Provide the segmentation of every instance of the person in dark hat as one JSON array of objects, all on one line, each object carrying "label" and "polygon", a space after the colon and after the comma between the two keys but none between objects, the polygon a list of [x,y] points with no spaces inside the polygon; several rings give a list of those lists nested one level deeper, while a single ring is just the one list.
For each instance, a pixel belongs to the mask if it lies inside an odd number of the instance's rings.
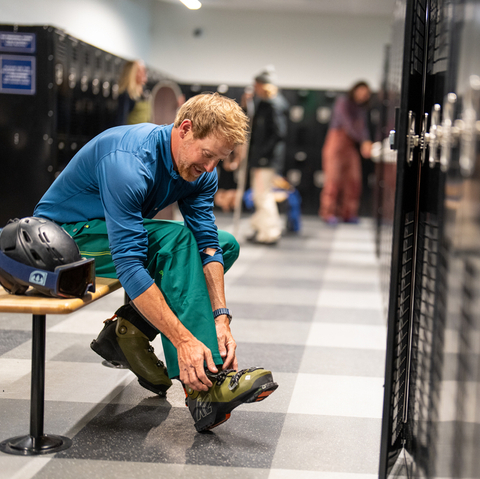
[{"label": "person in dark hat", "polygon": [[287,126],[287,118],[288,104],[276,84],[276,74],[273,67],[267,67],[255,77],[254,92],[258,100],[253,118],[249,151],[249,165],[251,169],[251,183],[255,212],[251,219],[251,226],[253,233],[248,239],[259,244],[265,244],[269,245],[277,243],[280,238],[282,231],[279,212],[273,191],[273,184],[275,176],[283,173],[285,161]]}]

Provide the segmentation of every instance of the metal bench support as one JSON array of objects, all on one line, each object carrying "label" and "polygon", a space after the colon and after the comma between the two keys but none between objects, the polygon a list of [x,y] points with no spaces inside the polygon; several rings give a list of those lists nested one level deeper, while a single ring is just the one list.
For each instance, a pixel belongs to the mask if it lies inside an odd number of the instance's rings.
[{"label": "metal bench support", "polygon": [[19,436],[8,439],[0,443],[0,451],[10,454],[26,456],[53,453],[69,448],[73,443],[69,438],[61,436],[44,434],[44,405],[45,383],[45,352],[46,330],[46,315],[38,315],[34,314],[32,328],[32,360],[31,383],[30,422],[30,435]]}]

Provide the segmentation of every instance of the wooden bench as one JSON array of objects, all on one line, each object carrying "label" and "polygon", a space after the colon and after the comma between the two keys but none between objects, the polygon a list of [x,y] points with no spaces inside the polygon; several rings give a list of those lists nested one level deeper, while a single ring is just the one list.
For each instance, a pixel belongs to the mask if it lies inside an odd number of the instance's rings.
[{"label": "wooden bench", "polygon": [[46,314],[69,314],[105,296],[121,287],[120,281],[115,279],[96,277],[96,293],[89,293],[82,298],[65,299],[51,298],[42,295],[31,289],[24,295],[20,296],[10,295],[0,287],[0,312],[13,313],[29,313],[33,315],[32,326],[32,357],[31,380],[30,429],[30,434],[25,436],[18,436],[0,442],[0,451],[11,454],[29,456],[57,452],[69,448],[73,442],[68,438],[61,436],[44,434],[44,403],[45,381],[45,356]]}]

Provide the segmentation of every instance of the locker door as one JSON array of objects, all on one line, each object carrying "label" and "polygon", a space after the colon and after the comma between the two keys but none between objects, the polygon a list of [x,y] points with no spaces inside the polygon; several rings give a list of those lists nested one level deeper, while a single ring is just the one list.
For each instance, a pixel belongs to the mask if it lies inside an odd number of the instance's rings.
[{"label": "locker door", "polygon": [[446,307],[440,320],[445,324],[445,340],[439,343],[436,356],[441,362],[443,373],[437,395],[440,413],[432,428],[431,445],[435,455],[432,459],[432,474],[456,478],[465,477],[480,478],[480,364],[479,359],[480,303],[480,163],[478,146],[480,111],[480,4],[476,0],[456,1],[452,7],[452,41],[446,83],[444,100],[441,106],[442,117],[438,158],[445,173],[444,232],[441,245],[441,260],[444,273],[442,283]]},{"label": "locker door", "polygon": [[[1,70],[6,66],[13,69],[26,67],[21,63],[28,62],[31,68],[31,87],[27,93],[23,88],[22,82],[16,83],[15,74],[13,82],[3,75],[0,91],[0,162],[2,169],[0,180],[0,227],[4,226],[9,219],[31,215],[36,204],[46,190],[54,180],[55,164],[55,150],[54,145],[57,86],[56,82],[62,73],[54,71],[54,54],[55,50],[54,39],[57,31],[50,27],[17,27],[10,25],[0,25],[0,36],[2,40],[0,48]],[[19,48],[9,43],[9,35],[31,36],[32,42]],[[25,79],[20,69],[20,80]]]},{"label": "locker door", "polygon": [[[478,150],[480,103],[480,4],[475,1],[428,0],[425,4],[424,55],[420,118],[417,110],[402,102],[399,115],[408,114],[407,134],[398,136],[398,168],[389,316],[384,414],[380,471],[380,477],[480,477],[480,461],[478,452],[480,444],[480,319],[479,310],[480,286],[480,181]],[[413,194],[406,181],[413,179],[399,170],[402,164],[401,146],[404,142],[406,154],[404,168],[417,171],[413,204],[406,196]],[[411,51],[406,30],[404,52]],[[415,16],[408,18],[408,2],[406,21],[415,21]],[[407,96],[402,83],[402,100]],[[403,235],[400,227],[405,219]],[[412,53],[410,66],[414,63]],[[402,125],[400,120],[397,135]]]},{"label": "locker door", "polygon": [[388,77],[389,121],[396,126],[390,138],[395,155],[396,165],[395,207],[393,221],[393,241],[391,255],[388,315],[388,328],[383,421],[380,460],[380,477],[385,477],[392,471],[403,449],[409,412],[408,397],[409,399],[412,324],[413,312],[413,294],[416,262],[415,257],[418,220],[418,199],[421,165],[418,152],[410,140],[423,110],[426,29],[427,7],[426,0],[405,0],[396,2],[393,40],[390,52],[390,61]]},{"label": "locker door", "polygon": [[444,284],[445,277],[442,266],[441,240],[443,232],[443,214],[445,174],[439,160],[438,138],[434,139],[435,129],[440,120],[438,108],[443,103],[450,42],[450,9],[447,2],[440,0],[430,0],[426,6],[426,24],[423,111],[409,140],[412,148],[416,150],[420,172],[415,229],[415,258],[411,320],[409,327],[408,380],[408,392],[404,439],[405,454],[411,459],[410,472],[414,475],[432,476],[436,454],[433,441],[440,412],[438,396],[441,387],[442,361],[441,345],[444,339],[445,320]]}]

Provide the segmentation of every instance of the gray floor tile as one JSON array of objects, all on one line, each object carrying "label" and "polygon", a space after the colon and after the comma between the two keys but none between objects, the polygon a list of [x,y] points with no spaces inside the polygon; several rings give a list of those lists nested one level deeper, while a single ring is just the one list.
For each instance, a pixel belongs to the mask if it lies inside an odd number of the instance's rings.
[{"label": "gray floor tile", "polygon": [[262,288],[265,287],[272,287],[281,289],[285,289],[291,287],[313,290],[317,291],[321,284],[321,278],[320,276],[314,279],[293,279],[288,277],[273,277],[267,278],[263,276],[261,277],[252,276],[246,277],[242,277],[235,280],[232,284],[234,287],[239,286],[245,286]]},{"label": "gray floor tile", "polygon": [[304,346],[292,345],[283,345],[252,343],[237,343],[237,357],[240,368],[253,367],[261,367],[276,372],[297,373],[299,370],[304,350]]},{"label": "gray floor tile", "polygon": [[296,345],[304,345],[308,337],[311,326],[309,322],[287,321],[257,320],[237,318],[235,323],[231,328],[237,342],[243,343],[248,342],[266,344],[278,344],[285,345],[289,344]]},{"label": "gray floor tile", "polygon": [[[46,359],[48,360],[82,362],[97,362],[99,358],[90,348],[90,343],[94,337],[88,334],[78,334],[58,333],[47,331],[46,338]],[[4,354],[4,357],[8,358],[31,359],[32,342],[28,341],[21,344],[17,347]]]},{"label": "gray floor tile", "polygon": [[130,479],[151,477],[157,479],[183,479],[189,477],[197,479],[224,479],[227,474],[230,479],[267,479],[269,475],[269,469],[260,469],[241,467],[230,467],[198,466],[179,464],[149,463],[129,462],[118,462],[106,460],[91,461],[74,459],[53,459],[35,475],[33,479],[89,479],[93,478],[110,479]]},{"label": "gray floor tile", "polygon": [[11,350],[16,348],[20,345],[30,340],[32,335],[30,331],[22,331],[2,330],[0,337],[0,356]]},{"label": "gray floor tile", "polygon": [[247,302],[242,302],[228,301],[228,307],[232,310],[234,318],[237,317],[248,319],[252,319],[284,321],[293,321],[308,322],[312,320],[315,310],[315,306],[311,305],[288,305],[266,304],[251,304]]},{"label": "gray floor tile", "polygon": [[386,319],[380,310],[376,309],[364,309],[346,308],[320,307],[316,309],[314,316],[314,321],[332,323],[351,323],[356,324],[377,325],[381,326],[386,325]]},{"label": "gray floor tile", "polygon": [[[0,313],[0,330],[13,330],[32,331],[32,314]],[[65,317],[64,315],[47,315],[47,328],[57,324],[63,321]]]},{"label": "gray floor tile", "polygon": [[[381,420],[346,417],[322,416],[314,416],[298,414],[288,414],[285,421],[271,468],[289,469],[293,470],[326,471],[373,474],[378,472],[380,443]],[[313,397],[309,399],[314,401]]]},{"label": "gray floor tile", "polygon": [[353,282],[349,281],[349,278],[346,278],[344,282],[338,282],[328,281],[328,282],[324,280],[323,285],[329,289],[329,290],[346,291],[359,292],[357,291],[368,292],[379,292],[379,285],[377,284],[365,282]]},{"label": "gray floor tile", "polygon": [[139,405],[133,407],[116,404],[107,406],[88,425],[73,438],[73,447],[57,454],[57,458],[142,462],[149,462],[175,464],[188,464],[237,467],[270,468],[278,439],[280,435],[285,415],[270,413],[266,414],[236,411],[222,427],[212,432],[200,434],[195,431],[192,418],[187,408],[157,408]]},{"label": "gray floor tile", "polygon": [[257,304],[276,304],[299,305],[312,305],[316,304],[318,296],[318,292],[314,290],[307,290],[299,288],[286,288],[282,290],[278,288],[268,286],[268,287],[237,286],[228,290],[228,297],[236,302],[242,301],[246,301]]},{"label": "gray floor tile", "polygon": [[[247,266],[245,276],[249,278],[282,278],[294,281],[300,280],[321,281],[323,277],[324,268],[317,265],[305,265],[299,268],[298,265],[292,264],[287,265],[279,261],[280,262],[266,264],[262,262],[260,265],[257,261]],[[227,272],[226,280],[228,280],[230,275]]]}]

